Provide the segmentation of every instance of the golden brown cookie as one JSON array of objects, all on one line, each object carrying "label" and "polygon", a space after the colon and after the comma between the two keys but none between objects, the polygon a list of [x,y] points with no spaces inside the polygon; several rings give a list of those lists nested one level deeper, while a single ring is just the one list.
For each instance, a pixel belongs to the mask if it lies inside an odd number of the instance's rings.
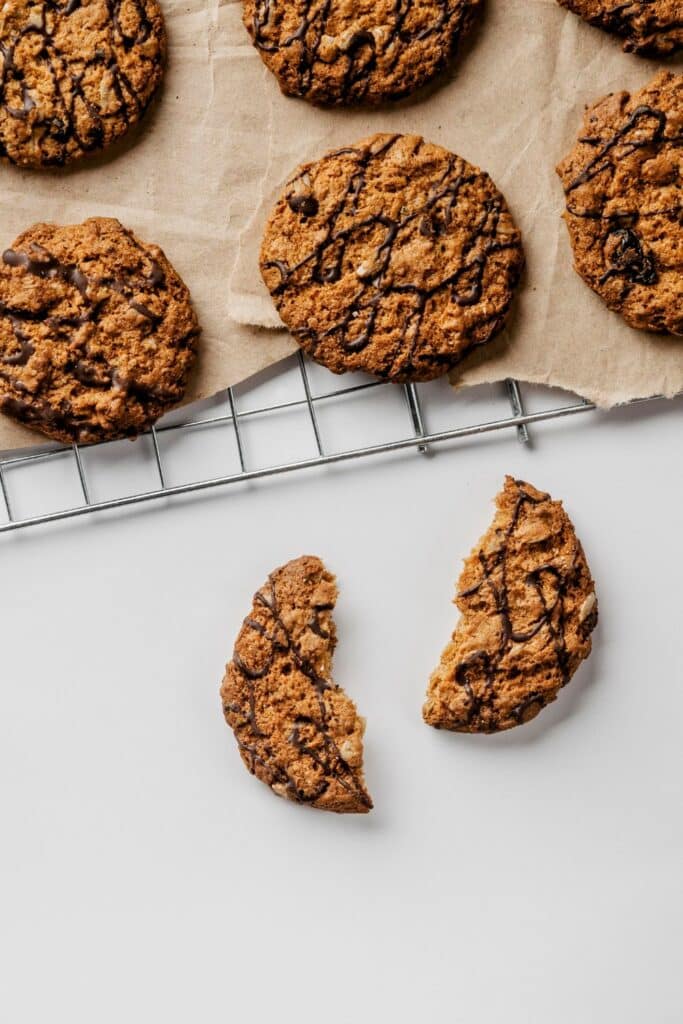
[{"label": "golden brown cookie", "polygon": [[244,621],[220,689],[225,717],[234,732],[245,766],[279,796],[325,810],[346,813],[365,813],[373,807],[362,773],[364,722],[358,715],[354,704],[330,677],[332,657],[337,638],[332,614],[338,593],[334,577],[317,557],[303,556],[274,571],[255,596],[251,613]]},{"label": "golden brown cookie", "polygon": [[677,335],[683,334],[683,75],[662,72],[647,86],[632,96],[626,92],[611,94],[587,110],[577,144],[557,168],[566,196],[565,218],[573,251],[575,269],[592,289],[632,327]]},{"label": "golden brown cookie", "polygon": [[284,94],[304,97],[317,104],[377,103],[409,94],[441,70],[454,54],[459,40],[469,27],[481,5],[481,0],[335,0],[244,0],[244,23],[263,61],[276,76]]},{"label": "golden brown cookie", "polygon": [[497,500],[495,520],[465,562],[455,601],[462,617],[430,680],[422,717],[430,725],[455,731],[489,733],[503,730],[528,722],[556,697],[591,650],[590,635],[597,622],[598,611],[593,581],[581,546],[561,503],[525,483],[508,476]]},{"label": "golden brown cookie", "polygon": [[199,329],[187,289],[159,247],[141,241],[115,219],[92,218],[79,225],[36,224],[20,235],[0,259],[0,411],[58,441],[83,443],[135,436],[181,400],[195,356]]},{"label": "golden brown cookie", "polygon": [[334,152],[299,168],[284,188],[267,224],[261,250],[261,271],[283,321],[305,352],[336,373],[359,369],[395,381],[428,380],[444,374],[471,349],[490,340],[505,321],[524,261],[520,234],[502,196],[488,175],[456,155],[417,136],[380,134]]},{"label": "golden brown cookie", "polygon": [[683,8],[680,0],[557,0],[560,4],[589,22],[624,39],[623,47],[625,51],[651,56],[669,56],[683,47]]},{"label": "golden brown cookie", "polygon": [[162,78],[166,51],[166,37],[162,12],[156,0],[5,0],[0,8],[0,158],[23,167],[61,166],[106,147],[124,135],[141,118]]}]

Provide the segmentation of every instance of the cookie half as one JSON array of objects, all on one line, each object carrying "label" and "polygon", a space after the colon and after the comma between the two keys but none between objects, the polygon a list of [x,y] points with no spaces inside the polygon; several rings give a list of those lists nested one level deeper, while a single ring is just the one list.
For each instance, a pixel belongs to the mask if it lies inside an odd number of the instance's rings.
[{"label": "cookie half", "polygon": [[445,373],[474,347],[488,342],[505,322],[524,262],[521,237],[504,199],[488,175],[456,155],[417,136],[378,134],[300,167],[286,184],[266,227],[261,250],[261,272],[283,321],[305,352],[337,374],[358,369],[395,381],[429,380]]},{"label": "cookie half", "polygon": [[557,0],[561,5],[581,17],[588,22],[624,39],[623,47],[625,51],[653,57],[668,56],[683,48],[683,13],[680,0]]},{"label": "cookie half", "polygon": [[683,75],[661,72],[647,87],[632,95],[626,92],[611,94],[586,111],[583,125],[574,149],[557,167],[566,196],[565,218],[573,251],[575,269],[592,289],[632,327],[676,335],[683,333]]},{"label": "cookie half", "polygon": [[0,259],[0,411],[49,437],[67,443],[84,443],[135,436],[182,399],[196,352],[199,329],[188,290],[159,247],[141,241],[115,219],[93,218],[79,225],[36,224],[20,235]]},{"label": "cookie half", "polygon": [[58,167],[100,150],[117,140],[140,120],[162,78],[166,52],[166,36],[162,13],[157,0],[69,0],[60,4],[44,0],[5,0],[0,10],[0,158],[23,167]]},{"label": "cookie half", "polygon": [[303,97],[320,105],[374,103],[407,95],[438,73],[453,56],[459,40],[469,27],[481,5],[481,0],[398,0],[379,0],[351,3],[346,0],[244,0],[243,21],[263,61],[276,76],[284,94]]},{"label": "cookie half", "polygon": [[280,796],[324,810],[346,813],[365,813],[373,807],[363,776],[363,720],[359,717],[354,704],[330,676],[336,633],[332,613],[338,596],[335,580],[318,557],[303,556],[274,571],[254,598],[252,609],[242,626],[221,687],[224,715],[234,732],[242,758],[248,770]]},{"label": "cookie half", "polygon": [[422,715],[427,725],[468,733],[492,733],[526,723],[553,701],[591,651],[590,635],[597,622],[598,611],[593,581],[581,546],[562,504],[526,483],[508,477],[496,501],[497,509],[494,521],[465,562],[455,600],[462,617],[430,680]]}]

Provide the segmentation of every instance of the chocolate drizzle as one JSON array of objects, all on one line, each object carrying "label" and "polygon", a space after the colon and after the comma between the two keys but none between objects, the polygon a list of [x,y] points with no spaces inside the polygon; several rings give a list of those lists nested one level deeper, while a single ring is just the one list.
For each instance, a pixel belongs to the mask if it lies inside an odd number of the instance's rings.
[{"label": "chocolate drizzle", "polygon": [[15,366],[23,366],[27,364],[31,356],[34,352],[34,347],[30,339],[22,330],[20,326],[21,322],[19,318],[10,314],[8,317],[15,339],[19,346],[19,350],[15,353],[4,357],[3,361],[6,365]]},{"label": "chocolate drizzle", "polygon": [[63,265],[43,247],[33,242],[31,256],[24,252],[7,249],[2,253],[2,262],[11,267],[20,267],[30,274],[45,279],[54,279],[58,278],[69,284],[74,285],[87,302],[87,279],[76,265]]},{"label": "chocolate drizzle", "polygon": [[[480,626],[492,643],[469,652],[453,665],[446,650],[442,667],[456,688],[464,694],[464,701],[449,704],[447,728],[465,731],[493,732],[527,721],[555,697],[558,688],[568,683],[579,661],[574,653],[570,655],[567,642],[567,601],[570,594],[576,595],[587,570],[582,550],[567,520],[551,543],[557,557],[528,569],[520,584],[519,570],[512,572],[521,548],[528,544],[525,560],[542,557],[545,551],[544,540],[526,540],[530,523],[543,521],[543,508],[551,503],[548,495],[531,491],[523,481],[507,479],[506,490],[514,488],[514,502],[506,527],[495,529],[495,542],[490,539],[475,557],[480,569],[479,580],[457,594],[457,602],[466,618],[469,604],[480,613],[484,609],[496,627]],[[519,648],[539,637],[533,658],[541,657],[531,681],[544,683],[523,696],[516,704],[510,704],[521,655]],[[572,624],[584,638],[588,637],[597,620],[597,610],[593,607],[582,622]],[[467,649],[467,622],[464,618],[462,640]],[[519,624],[520,615],[526,620],[523,629]],[[443,722],[438,719],[430,723],[440,726]]]},{"label": "chocolate drizzle", "polygon": [[107,300],[92,301],[88,293],[89,288],[99,291],[107,289],[121,295],[132,309],[156,326],[163,318],[151,312],[145,304],[131,297],[143,290],[155,291],[164,287],[164,277],[162,269],[156,261],[147,256],[150,268],[145,275],[136,274],[125,278],[113,277],[93,278],[89,279],[77,265],[62,263],[41,245],[32,242],[31,249],[32,255],[11,249],[5,250],[2,255],[2,262],[8,266],[23,269],[29,274],[47,280],[60,280],[76,289],[83,300],[84,311],[77,318],[51,315],[48,308],[40,310],[4,306],[0,302],[0,317],[7,316],[16,321],[23,319],[34,321],[44,319],[54,327],[78,327],[93,320]]},{"label": "chocolate drizzle", "polygon": [[[105,0],[107,24],[101,44],[86,56],[82,48],[65,46],[72,24],[74,34],[83,30],[80,0],[44,0],[26,8],[30,18],[21,25],[9,14],[0,42],[0,157],[18,165],[43,166],[62,166],[70,160],[94,152],[125,133],[142,116],[160,80],[165,46],[163,23],[156,5],[148,0]],[[130,57],[134,50],[144,72],[138,76],[142,85],[136,87],[130,73]],[[17,133],[16,122],[24,122],[25,131]],[[157,48],[150,51],[149,41],[155,37]]]},{"label": "chocolate drizzle", "polygon": [[[315,804],[325,795],[333,782],[339,785],[354,803],[358,802],[366,810],[372,803],[353,768],[343,759],[330,730],[331,707],[327,699],[327,692],[338,689],[334,684],[320,675],[285,623],[286,612],[281,609],[277,594],[277,573],[273,573],[254,599],[254,606],[261,611],[259,619],[249,616],[244,620],[241,638],[254,631],[266,642],[265,654],[258,663],[249,664],[236,647],[226,678],[231,680],[229,693],[238,700],[224,699],[224,711],[233,729],[244,760],[252,774],[256,773],[297,802]],[[290,767],[275,753],[273,718],[268,712],[269,695],[278,691],[278,676],[297,672],[312,694],[315,713],[296,714],[292,720],[286,740],[299,758],[314,766],[315,785],[305,789],[296,781]],[[332,608],[331,604],[310,605],[310,615],[305,628],[326,639],[332,635],[320,625],[320,615]],[[257,705],[266,707],[261,720],[257,711]],[[279,709],[283,707],[281,692],[277,697]],[[271,675],[277,665],[276,676]]]},{"label": "chocolate drizzle", "polygon": [[283,89],[290,94],[307,97],[322,104],[369,102],[406,95],[439,71],[455,51],[460,36],[470,23],[480,0],[433,0],[427,3],[417,3],[413,0],[395,0],[376,11],[359,11],[352,5],[343,6],[336,0],[250,0],[245,9],[245,22],[254,43],[264,59],[280,76]]},{"label": "chocolate drizzle", "polygon": [[[658,146],[664,137],[667,121],[665,112],[646,105],[640,105],[632,112],[623,125],[606,140],[599,140],[584,138],[583,142],[599,147],[597,153],[577,176],[565,186],[565,194],[569,195],[582,185],[586,184],[604,172],[614,174],[617,160],[622,160],[637,150]],[[589,211],[572,211],[577,216],[591,215]],[[615,149],[621,146],[625,147],[616,154]]]},{"label": "chocolate drizzle", "polygon": [[[340,198],[334,206],[310,215],[311,248],[292,264],[281,258],[267,258],[267,242],[261,267],[278,309],[300,344],[316,359],[319,348],[334,343],[345,354],[359,354],[376,340],[380,312],[391,304],[400,310],[391,334],[395,339],[393,352],[384,347],[382,368],[371,367],[373,374],[399,379],[439,376],[473,345],[487,341],[503,321],[524,260],[518,231],[510,228],[504,199],[487,176],[458,157],[443,150],[443,168],[419,200],[405,203],[396,219],[386,212],[364,213],[361,203],[373,165],[385,158],[396,144],[407,145],[407,136],[377,136],[366,143],[330,153],[315,165],[306,167],[288,185],[284,201],[296,212],[303,185],[307,199],[315,198],[315,179],[333,161],[344,167]],[[392,259],[416,232],[437,244],[440,237],[457,230],[463,238],[457,264],[449,263],[439,277],[437,270],[443,258],[437,250],[427,258],[434,260],[434,282],[428,286],[415,283],[393,273]],[[319,330],[308,319],[304,326],[288,320],[285,305],[291,296],[312,285],[321,289],[321,308],[327,309],[322,289],[336,285],[345,274],[356,284],[355,294],[346,299],[340,319]],[[427,313],[443,298],[460,308],[483,305],[469,338],[454,339],[452,351],[440,351],[422,330]],[[353,266],[350,251],[355,244],[373,236],[377,242],[362,266]],[[483,292],[493,280],[507,296],[492,312]],[[418,159],[425,142],[414,136],[412,158]],[[511,256],[491,270],[493,256],[509,250]],[[467,198],[467,223],[463,224],[460,204]],[[476,205],[471,198],[473,188],[484,193]],[[428,359],[420,358],[423,345],[429,349]],[[504,231],[500,220],[505,213],[507,223]]]}]

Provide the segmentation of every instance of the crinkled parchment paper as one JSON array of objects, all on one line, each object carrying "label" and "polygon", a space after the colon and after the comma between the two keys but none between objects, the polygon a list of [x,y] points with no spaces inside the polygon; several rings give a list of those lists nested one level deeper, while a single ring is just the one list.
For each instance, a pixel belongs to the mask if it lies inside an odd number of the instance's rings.
[{"label": "crinkled parchment paper", "polygon": [[[203,330],[198,365],[186,401],[208,397],[286,356],[295,346],[280,324],[258,273],[257,254],[262,224],[279,186],[296,164],[329,148],[378,130],[416,131],[488,169],[503,190],[524,230],[529,270],[509,331],[466,361],[456,374],[457,384],[472,384],[510,376],[562,386],[608,405],[634,397],[683,390],[683,341],[630,331],[574,275],[564,227],[559,220],[563,198],[553,168],[577,134],[582,106],[612,89],[636,88],[650,78],[658,65],[621,53],[620,44],[561,10],[554,0],[488,0],[486,14],[449,74],[411,100],[377,111],[322,111],[283,96],[252,46],[241,22],[241,0],[168,0],[164,4],[170,44],[169,66],[162,91],[138,129],[111,151],[71,169],[38,173],[0,165],[0,250],[34,221],[78,222],[89,216],[115,216],[146,240],[160,244],[190,288]],[[0,450],[42,443],[40,437],[0,415]],[[235,264],[231,294],[228,289],[229,272]]]},{"label": "crinkled parchment paper", "polygon": [[[583,108],[611,91],[639,89],[662,65],[623,53],[619,41],[560,8],[555,0],[487,0],[485,16],[448,74],[412,99],[377,111],[320,111],[301,101],[282,97],[273,77],[263,66],[240,23],[241,3],[230,4],[233,60],[229,71],[235,84],[234,161],[241,166],[241,186],[232,203],[232,231],[240,231],[239,250],[230,284],[230,313],[237,321],[261,327],[256,344],[265,346],[284,330],[258,272],[258,249],[265,220],[280,185],[298,163],[377,131],[415,132],[441,144],[487,170],[505,194],[524,235],[528,269],[508,327],[493,343],[471,354],[451,375],[456,386],[494,381],[509,377],[566,388],[605,406],[655,394],[673,395],[683,389],[683,340],[634,330],[604,306],[572,269],[571,251],[561,215],[564,197],[554,167],[571,148],[580,128]],[[666,65],[680,73],[683,62],[674,60]]]},{"label": "crinkled parchment paper", "polygon": [[[243,183],[256,180],[260,171],[252,165],[255,146],[242,150],[232,134],[240,135],[240,108],[246,109],[246,94],[239,83],[246,50],[238,28],[238,4],[213,5],[204,0],[163,0],[171,53],[164,86],[140,126],[115,149],[71,169],[50,172],[23,171],[0,164],[0,252],[25,228],[36,221],[79,222],[90,216],[115,216],[147,241],[158,243],[189,286],[202,328],[199,363],[185,400],[203,399],[245,378],[288,354],[292,344],[282,331],[266,335],[247,326],[229,323],[227,303],[227,277],[235,251],[235,237],[229,223],[229,200],[249,202]],[[0,450],[5,450],[43,443],[39,435],[0,415]]]}]

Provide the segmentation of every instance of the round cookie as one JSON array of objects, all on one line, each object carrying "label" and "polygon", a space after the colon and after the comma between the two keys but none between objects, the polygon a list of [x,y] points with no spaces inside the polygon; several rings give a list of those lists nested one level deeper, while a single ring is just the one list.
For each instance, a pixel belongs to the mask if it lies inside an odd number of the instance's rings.
[{"label": "round cookie", "polygon": [[23,167],[61,166],[100,150],[117,140],[141,119],[162,77],[166,51],[166,38],[163,17],[157,0],[61,0],[60,4],[41,0],[5,0],[0,11],[0,158]]},{"label": "round cookie", "polygon": [[624,38],[623,47],[625,51],[650,56],[668,56],[683,48],[683,16],[680,0],[557,0],[560,4],[590,23]]},{"label": "round cookie", "polygon": [[199,329],[186,287],[158,246],[145,244],[114,219],[93,218],[79,225],[36,224],[20,235],[0,259],[0,411],[47,436],[66,443],[87,443],[137,435],[182,398],[196,351]]},{"label": "round cookie", "polygon": [[409,94],[441,70],[454,53],[460,37],[469,28],[482,0],[376,0],[330,0],[316,4],[309,0],[244,0],[243,21],[263,61],[276,76],[284,94],[304,97],[317,104],[375,103]]},{"label": "round cookie", "polygon": [[305,352],[337,374],[358,369],[398,382],[428,380],[442,375],[475,346],[485,343],[503,326],[524,261],[521,239],[504,199],[488,175],[459,157],[417,136],[379,134],[300,167],[286,185],[267,224],[261,250],[261,271],[283,321]]},{"label": "round cookie", "polygon": [[592,289],[632,327],[683,336],[683,222],[681,218],[683,185],[683,75],[662,72],[647,86],[632,96],[625,92],[611,94],[586,111],[583,126],[574,149],[557,167],[566,195],[565,218],[573,251],[575,269]]}]

